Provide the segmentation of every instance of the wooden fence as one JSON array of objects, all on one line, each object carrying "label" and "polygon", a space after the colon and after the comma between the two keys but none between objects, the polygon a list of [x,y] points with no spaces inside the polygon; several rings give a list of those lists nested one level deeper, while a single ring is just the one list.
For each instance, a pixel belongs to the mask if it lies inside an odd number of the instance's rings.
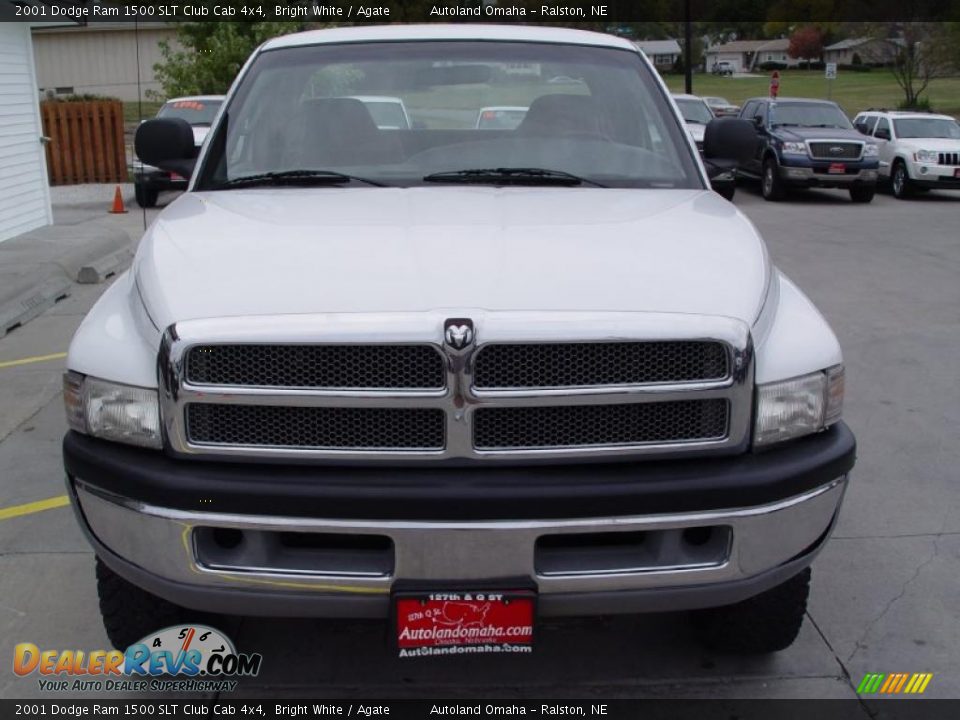
[{"label": "wooden fence", "polygon": [[61,185],[87,183],[113,183],[126,182],[128,177],[125,153],[123,110],[121,101],[101,101],[75,102],[44,101],[40,104],[44,133],[50,140],[46,147],[47,161],[51,185]]}]

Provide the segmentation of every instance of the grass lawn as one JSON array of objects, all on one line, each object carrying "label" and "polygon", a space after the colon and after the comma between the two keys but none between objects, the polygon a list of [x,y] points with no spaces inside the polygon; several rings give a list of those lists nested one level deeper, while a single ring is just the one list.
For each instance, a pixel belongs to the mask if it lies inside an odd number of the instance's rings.
[{"label": "grass lawn", "polygon": [[[903,92],[888,70],[875,69],[870,72],[838,71],[838,77],[833,83],[831,99],[838,103],[851,118],[858,112],[871,107],[895,109],[903,97]],[[769,95],[769,73],[759,77],[725,77],[696,73],[693,77],[693,92],[698,95],[721,96],[736,104],[741,104],[746,98]],[[780,70],[780,96],[812,97],[826,99],[828,85],[823,70]],[[928,97],[934,111],[960,116],[960,77],[933,79],[922,97]],[[667,75],[664,80],[673,92],[684,92],[684,79],[682,75]]]}]

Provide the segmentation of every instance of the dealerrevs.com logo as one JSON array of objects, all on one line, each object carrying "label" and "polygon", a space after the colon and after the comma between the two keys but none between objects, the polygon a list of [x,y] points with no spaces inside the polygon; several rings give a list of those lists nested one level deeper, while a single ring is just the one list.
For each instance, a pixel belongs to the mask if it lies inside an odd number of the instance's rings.
[{"label": "dealerrevs.com logo", "polygon": [[259,673],[263,655],[238,653],[232,641],[219,630],[203,625],[170,626],[145,637],[125,650],[42,650],[34,643],[19,643],[14,648],[13,672],[23,678],[37,673],[39,690],[48,692],[85,691],[221,692],[234,690],[237,684],[236,677],[253,677]]}]

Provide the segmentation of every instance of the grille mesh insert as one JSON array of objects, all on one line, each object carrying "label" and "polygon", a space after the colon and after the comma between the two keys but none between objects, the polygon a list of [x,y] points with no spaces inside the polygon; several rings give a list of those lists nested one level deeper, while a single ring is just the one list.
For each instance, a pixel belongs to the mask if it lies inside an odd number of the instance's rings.
[{"label": "grille mesh insert", "polygon": [[189,440],[195,443],[205,444],[318,449],[382,449],[441,450],[445,444],[445,413],[439,409],[256,406],[252,405],[191,404],[186,407]]},{"label": "grille mesh insert", "polygon": [[[858,143],[842,142],[810,142],[809,145],[811,155],[816,158],[832,160],[851,159],[857,159],[860,157],[862,145]],[[835,153],[831,152],[831,148],[841,148],[841,152]]]},{"label": "grille mesh insert", "polygon": [[189,352],[186,365],[187,382],[196,384],[271,387],[349,389],[373,388],[432,389],[443,388],[445,383],[443,357],[433,348],[426,345],[278,345],[232,344],[193,347]]},{"label": "grille mesh insert", "polygon": [[717,342],[681,341],[674,342],[557,343],[553,344],[496,344],[483,347],[477,354],[474,372],[474,385],[478,388],[506,388],[571,387],[692,381],[722,379],[728,375],[728,357],[724,344]]},{"label": "grille mesh insert", "polygon": [[592,446],[627,445],[649,443],[717,439],[725,437],[727,432],[728,402],[724,399],[609,405],[479,408],[474,415],[474,446],[480,450]]}]

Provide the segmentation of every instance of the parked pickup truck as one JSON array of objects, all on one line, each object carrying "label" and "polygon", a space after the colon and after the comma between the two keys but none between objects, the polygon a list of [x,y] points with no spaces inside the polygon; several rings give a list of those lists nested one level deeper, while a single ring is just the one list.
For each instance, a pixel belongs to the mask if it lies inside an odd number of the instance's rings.
[{"label": "parked pickup truck", "polygon": [[[147,121],[134,140],[143,160],[191,178],[190,188],[162,211],[142,239],[132,268],[108,289],[81,325],[70,347],[64,392],[69,429],[63,447],[69,496],[96,554],[101,610],[110,640],[119,648],[193,613],[389,618],[400,655],[463,651],[529,651],[539,617],[690,610],[706,644],[730,650],[768,653],[789,646],[802,624],[812,563],[833,529],[854,460],[855,439],[840,417],[845,378],[840,347],[828,324],[801,291],[775,267],[754,225],[710,188],[710,177],[755,151],[754,127],[732,117],[706,127],[702,161],[661,79],[632,43],[610,36],[562,28],[464,25],[335,28],[285,36],[260,46],[240,72],[198,158],[189,124],[176,118]],[[360,99],[375,92],[414,104],[425,127],[380,129]],[[523,97],[498,79],[514,64],[538,65],[583,81],[574,94],[531,76]],[[477,129],[480,108],[517,104],[530,108],[515,129]]]},{"label": "parked pickup truck", "polygon": [[785,98],[752,98],[743,104],[739,117],[754,123],[762,139],[753,158],[739,167],[738,177],[751,176],[759,178],[763,197],[771,201],[781,200],[791,188],[847,188],[854,203],[869,203],[874,198],[879,168],[878,146],[854,129],[848,118],[835,103],[820,100]]}]

